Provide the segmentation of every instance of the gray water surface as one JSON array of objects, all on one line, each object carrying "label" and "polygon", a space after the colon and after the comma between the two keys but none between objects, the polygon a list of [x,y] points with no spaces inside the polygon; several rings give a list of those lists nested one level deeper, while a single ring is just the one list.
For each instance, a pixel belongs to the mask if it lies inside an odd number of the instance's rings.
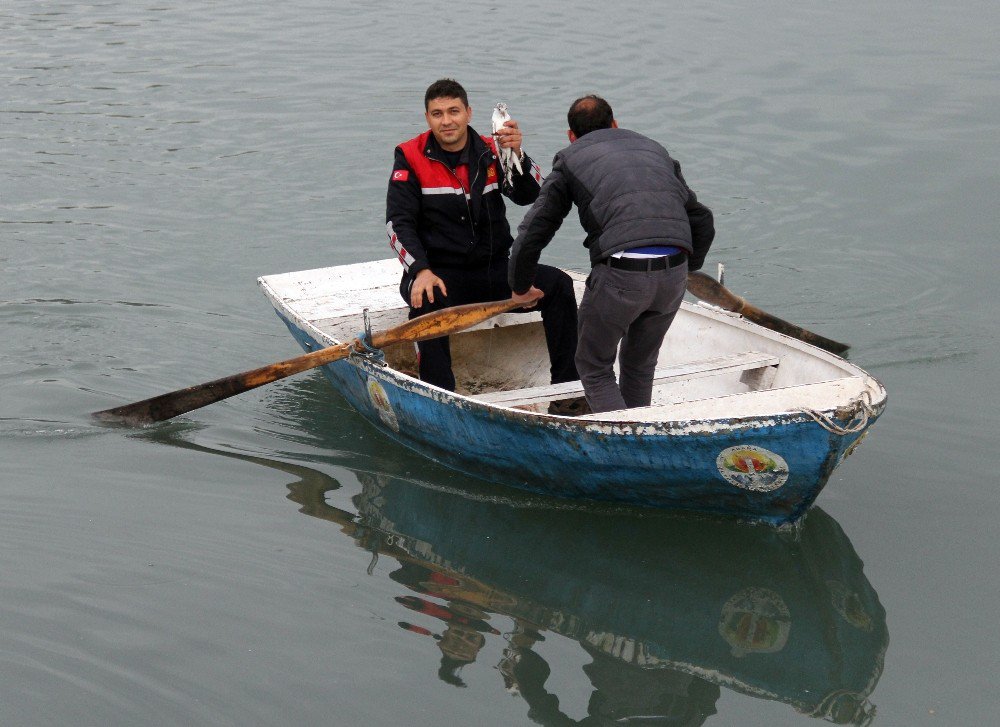
[{"label": "gray water surface", "polygon": [[[662,724],[803,725],[827,718],[885,725],[993,725],[1000,639],[993,623],[1000,506],[991,459],[996,447],[998,168],[1000,164],[1000,11],[995,3],[717,2],[692,6],[506,3],[73,3],[8,0],[0,6],[0,477],[0,683],[0,723],[15,725],[442,725],[614,724],[628,715],[660,715]],[[299,352],[254,284],[259,275],[390,257],[384,234],[384,198],[394,145],[423,131],[422,91],[441,75],[463,81],[481,131],[496,100],[506,101],[526,132],[526,149],[545,167],[565,142],[565,108],[584,92],[606,95],[622,125],[659,139],[681,162],[690,185],[716,213],[718,236],[707,264],[726,263],[728,285],[760,308],[851,345],[850,358],[882,380],[889,391],[889,409],[859,449],[836,473],[798,534],[699,518],[550,501],[468,480],[400,450],[353,413],[317,372],[289,379],[143,431],[96,425],[88,413],[286,358]],[[544,261],[580,269],[587,261],[572,217],[545,252]]]}]

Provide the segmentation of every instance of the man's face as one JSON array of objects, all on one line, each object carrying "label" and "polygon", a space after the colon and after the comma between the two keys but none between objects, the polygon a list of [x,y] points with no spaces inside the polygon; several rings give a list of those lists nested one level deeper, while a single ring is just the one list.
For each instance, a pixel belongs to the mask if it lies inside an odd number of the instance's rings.
[{"label": "man's face", "polygon": [[468,127],[471,120],[472,108],[465,106],[460,98],[437,98],[429,101],[425,115],[430,130],[442,148],[447,151],[459,151],[465,147],[468,135]]}]

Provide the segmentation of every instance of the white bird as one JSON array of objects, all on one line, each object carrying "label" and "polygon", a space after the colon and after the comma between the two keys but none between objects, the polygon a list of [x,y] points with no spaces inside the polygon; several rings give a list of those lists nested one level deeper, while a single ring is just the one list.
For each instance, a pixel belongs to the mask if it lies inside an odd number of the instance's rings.
[{"label": "white bird", "polygon": [[[497,142],[497,150],[501,168],[508,187],[512,185],[513,175],[513,170],[515,167],[520,175],[523,171],[519,158],[511,148],[501,148]],[[492,129],[495,139],[499,129],[504,128],[504,122],[512,119],[504,102],[498,102],[495,107],[492,116]]]}]

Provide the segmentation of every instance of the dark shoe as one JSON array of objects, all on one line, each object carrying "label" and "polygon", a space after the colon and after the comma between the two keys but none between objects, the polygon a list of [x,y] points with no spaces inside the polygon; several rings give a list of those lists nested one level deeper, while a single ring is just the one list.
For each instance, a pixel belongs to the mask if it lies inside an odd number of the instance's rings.
[{"label": "dark shoe", "polygon": [[548,409],[548,414],[572,417],[593,413],[587,403],[586,398],[581,396],[571,399],[567,399],[550,402]]}]

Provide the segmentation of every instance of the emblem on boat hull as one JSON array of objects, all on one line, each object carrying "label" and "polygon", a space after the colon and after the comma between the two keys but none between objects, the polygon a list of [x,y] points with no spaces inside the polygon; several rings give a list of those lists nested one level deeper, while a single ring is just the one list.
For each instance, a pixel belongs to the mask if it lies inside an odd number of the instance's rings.
[{"label": "emblem on boat hull", "polygon": [[381,384],[375,378],[369,378],[367,384],[367,392],[370,400],[382,421],[395,432],[399,432],[399,424],[385,391]]},{"label": "emblem on boat hull", "polygon": [[787,642],[791,625],[790,610],[778,593],[766,588],[752,587],[742,590],[729,599],[723,606],[718,626],[719,633],[730,646],[734,656],[742,657],[748,654],[777,653],[783,650]]},{"label": "emblem on boat hull", "polygon": [[855,628],[870,633],[874,627],[873,619],[867,612],[859,594],[851,590],[843,582],[829,579],[826,583],[830,591],[831,603],[836,611]]},{"label": "emblem on boat hull", "polygon": [[742,445],[724,449],[718,456],[716,463],[719,472],[725,480],[736,487],[757,492],[770,492],[783,486],[787,480],[789,472],[788,465],[780,455],[763,448],[750,445]]}]

